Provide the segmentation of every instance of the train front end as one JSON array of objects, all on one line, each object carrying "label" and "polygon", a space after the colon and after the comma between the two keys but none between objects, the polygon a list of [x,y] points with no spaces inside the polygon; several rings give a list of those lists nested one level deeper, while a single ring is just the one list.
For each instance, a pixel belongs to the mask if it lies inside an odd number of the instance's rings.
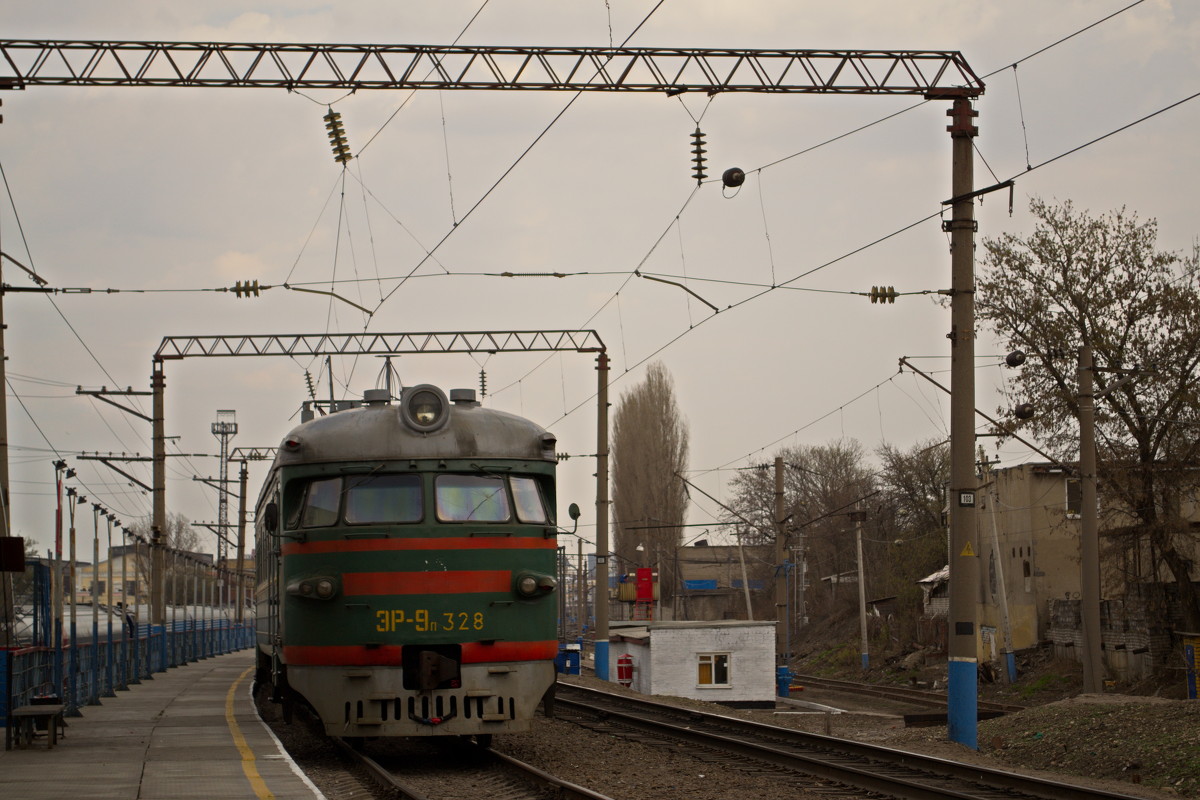
[{"label": "train front end", "polygon": [[452,403],[434,386],[406,389],[399,407],[379,400],[304,423],[286,437],[260,502],[259,553],[279,553],[260,578],[259,633],[260,671],[269,673],[282,702],[303,702],[316,711],[329,735],[348,737],[459,735],[479,737],[528,730],[537,705],[553,684],[556,651],[555,438],[528,420],[479,406],[470,391],[451,392]]}]

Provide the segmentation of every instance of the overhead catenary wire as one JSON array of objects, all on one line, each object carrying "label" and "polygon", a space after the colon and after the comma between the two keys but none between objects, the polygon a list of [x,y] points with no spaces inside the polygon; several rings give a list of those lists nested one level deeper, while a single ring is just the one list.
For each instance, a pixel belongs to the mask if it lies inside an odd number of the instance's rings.
[{"label": "overhead catenary wire", "polygon": [[[916,227],[930,220],[941,216],[943,210],[939,210],[826,262],[800,273],[776,287],[770,287],[725,307],[721,312],[727,312],[745,305],[787,285],[831,266]],[[1116,134],[1134,127],[1200,96],[1199,91],[1146,115],[1031,167],[1024,174],[1043,168],[1059,160],[1096,144]],[[693,330],[721,315],[715,314],[704,318],[668,340],[614,379],[618,381],[625,374],[663,352]],[[581,408],[594,398],[594,394],[559,418],[555,424]],[[1018,178],[1019,174],[1013,176],[1012,180]]]},{"label": "overhead catenary wire", "polygon": [[[584,93],[578,90],[571,98],[524,150],[519,154],[517,158],[462,216],[458,224],[450,229],[433,247],[430,252],[417,263],[406,277],[384,297],[376,307],[377,311],[399,288],[429,260],[433,255],[487,199],[537,145]],[[659,0],[625,39],[622,43],[622,47],[628,43],[663,4],[666,0]]]},{"label": "overhead catenary wire", "polygon": [[[805,290],[804,287],[797,287],[789,286],[788,289]],[[620,309],[620,302],[618,298],[618,312]],[[774,276],[772,276],[772,283],[774,283]],[[1137,3],[1132,4],[1137,6]],[[816,290],[811,290],[814,291],[818,291]],[[628,368],[625,370],[628,371]],[[760,183],[760,187],[761,189],[761,185]],[[772,266],[774,266],[773,263]]]}]

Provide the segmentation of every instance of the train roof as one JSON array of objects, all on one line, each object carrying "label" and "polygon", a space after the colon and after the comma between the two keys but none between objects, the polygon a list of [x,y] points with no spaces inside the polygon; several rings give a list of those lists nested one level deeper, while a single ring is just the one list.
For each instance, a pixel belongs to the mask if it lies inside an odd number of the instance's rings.
[{"label": "train roof", "polygon": [[473,399],[473,392],[468,393],[471,399],[459,399],[459,391],[452,393],[456,401],[446,404],[447,420],[435,430],[424,432],[415,429],[406,420],[402,405],[378,400],[302,423],[287,434],[281,443],[273,467],[344,461],[376,461],[409,459],[494,458],[556,461],[554,436],[528,419],[502,411],[483,407]]}]

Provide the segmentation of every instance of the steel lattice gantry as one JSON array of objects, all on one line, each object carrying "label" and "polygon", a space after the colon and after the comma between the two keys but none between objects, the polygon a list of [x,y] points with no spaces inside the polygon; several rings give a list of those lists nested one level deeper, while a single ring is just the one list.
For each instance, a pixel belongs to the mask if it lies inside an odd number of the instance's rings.
[{"label": "steel lattice gantry", "polygon": [[213,43],[34,40],[0,39],[0,81],[15,89],[30,86],[149,86],[336,89],[438,89],[666,92],[749,92],[974,96],[984,93],[984,85],[958,51],[902,51],[856,50],[452,46],[270,43]]},{"label": "steel lattice gantry", "polygon": [[[951,218],[942,224],[952,238],[951,341],[951,544],[949,738],[976,747],[976,628],[973,596],[979,568],[970,543],[975,534],[974,415],[974,229],[972,140],[978,133],[970,100],[983,94],[985,86],[958,51],[517,47],[332,44],[139,42],[0,39],[0,89],[22,89],[33,86],[213,87],[299,89],[439,89],[662,92],[913,95],[952,101],[950,132],[953,144]],[[287,354],[283,337],[195,337],[184,340],[166,340],[155,360],[154,382],[161,400],[162,360],[196,355],[250,355],[238,348],[264,346],[263,354]],[[607,430],[598,432],[597,515],[597,582],[607,581]],[[596,603],[597,675],[607,680],[607,606]],[[607,357],[598,351],[602,409],[607,403]],[[162,407],[155,404],[156,435],[161,434]],[[308,347],[302,336],[296,346]]]},{"label": "steel lattice gantry", "polygon": [[[321,356],[328,355],[382,355],[519,352],[576,352],[597,354],[598,386],[598,435],[605,434],[598,452],[607,454],[607,403],[608,365],[605,345],[595,330],[527,330],[523,331],[429,332],[330,334],[292,334],[188,336],[164,337],[153,358],[151,381],[153,400],[153,503],[152,544],[157,545],[166,521],[165,362],[200,357]],[[239,511],[238,557],[240,562],[244,550],[246,461],[267,458],[272,448],[247,448],[241,455],[242,502]],[[152,588],[152,614],[161,614],[163,606],[160,582],[154,580]],[[598,474],[604,477],[604,501],[607,505],[607,458],[599,458]],[[163,567],[155,561],[152,574],[161,576]],[[162,547],[153,547],[154,558],[161,558]]]},{"label": "steel lattice gantry", "polygon": [[183,359],[190,357],[376,355],[393,355],[439,353],[476,353],[556,351],[603,352],[606,346],[594,330],[531,330],[519,331],[320,334],[281,334],[232,336],[221,335],[164,337],[154,357],[155,361]]}]

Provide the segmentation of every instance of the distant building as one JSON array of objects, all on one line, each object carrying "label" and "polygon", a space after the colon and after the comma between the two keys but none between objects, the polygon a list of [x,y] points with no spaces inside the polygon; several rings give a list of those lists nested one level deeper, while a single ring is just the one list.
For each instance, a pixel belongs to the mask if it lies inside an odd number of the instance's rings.
[{"label": "distant building", "polygon": [[673,618],[679,620],[703,620],[748,619],[746,600],[748,586],[753,618],[774,620],[776,616],[773,593],[774,567],[774,548],[769,545],[703,545],[678,548],[677,555],[680,584],[675,590]]},{"label": "distant building", "polygon": [[[994,660],[1005,651],[1050,644],[1060,656],[1078,658],[1082,640],[1079,623],[1081,503],[1079,480],[1054,464],[1027,464],[990,472],[985,487],[979,492],[974,543],[979,561],[977,653],[980,660]],[[1101,520],[1101,626],[1105,662],[1112,672],[1129,678],[1145,674],[1170,650],[1172,631],[1178,621],[1178,605],[1172,610],[1172,577],[1149,566],[1156,563],[1149,553],[1133,555],[1147,566],[1135,568],[1115,560],[1129,558],[1128,554],[1106,555],[1106,527]],[[947,584],[952,577],[949,566],[919,581],[926,593],[922,635],[924,642],[945,645],[945,622],[948,609]],[[1132,519],[1110,505],[1107,510],[1126,524]],[[1200,518],[1193,502],[1183,511],[1192,521]],[[1193,581],[1200,577],[1200,558],[1193,558]]]}]

